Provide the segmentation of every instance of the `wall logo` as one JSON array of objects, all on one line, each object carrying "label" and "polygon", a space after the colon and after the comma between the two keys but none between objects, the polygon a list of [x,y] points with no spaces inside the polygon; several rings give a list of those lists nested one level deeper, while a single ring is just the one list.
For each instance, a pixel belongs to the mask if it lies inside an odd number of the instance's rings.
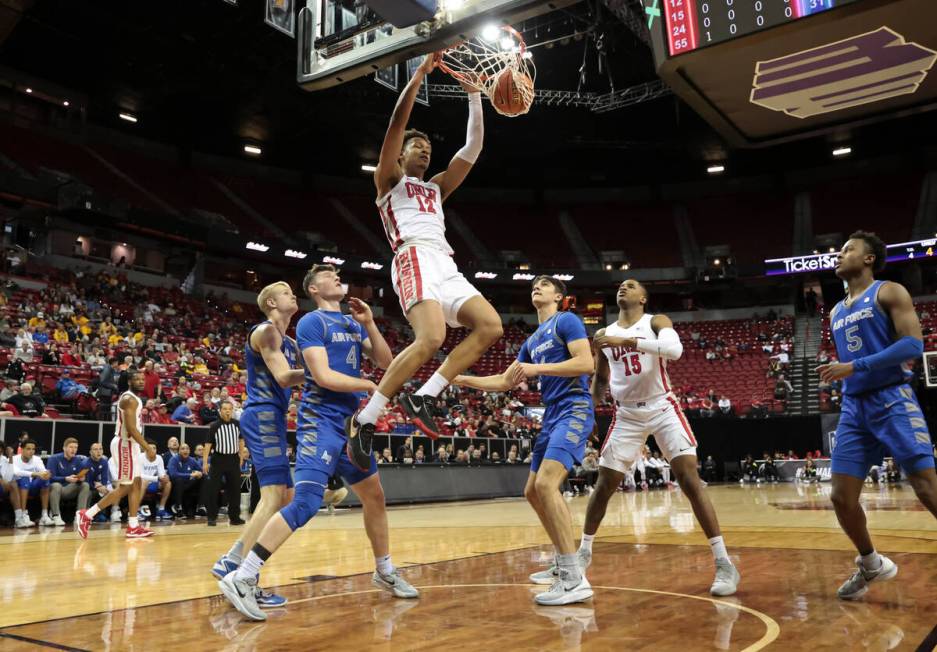
[{"label": "wall logo", "polygon": [[907,42],[903,36],[886,27],[822,46],[775,59],[757,62],[750,99],[752,103],[802,119],[916,92],[937,59],[937,52],[912,42]]}]

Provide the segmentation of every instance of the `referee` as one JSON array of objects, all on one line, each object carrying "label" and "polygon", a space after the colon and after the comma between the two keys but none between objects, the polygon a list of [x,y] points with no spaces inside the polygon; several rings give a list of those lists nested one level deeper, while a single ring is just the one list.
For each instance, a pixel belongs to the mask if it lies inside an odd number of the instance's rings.
[{"label": "referee", "polygon": [[[220,403],[219,418],[210,425],[208,439],[203,448],[203,469],[207,476],[208,526],[215,526],[219,509],[218,499],[223,477],[225,494],[228,504],[228,516],[230,525],[240,525],[245,522],[240,517],[240,449],[245,445],[240,433],[238,421],[233,419],[233,404],[226,400]],[[211,464],[209,466],[209,456],[212,451]]]}]

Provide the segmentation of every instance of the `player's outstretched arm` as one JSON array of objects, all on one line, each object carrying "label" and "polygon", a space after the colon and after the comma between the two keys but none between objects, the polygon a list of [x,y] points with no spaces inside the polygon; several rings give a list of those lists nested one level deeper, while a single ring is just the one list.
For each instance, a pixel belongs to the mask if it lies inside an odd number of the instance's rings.
[{"label": "player's outstretched arm", "polygon": [[366,331],[367,337],[362,344],[363,353],[382,369],[387,369],[393,360],[393,353],[377,327],[370,306],[358,298],[349,298],[348,303],[352,316]]},{"label": "player's outstretched arm", "polygon": [[266,324],[256,329],[252,338],[267,367],[279,385],[283,388],[302,385],[305,381],[303,369],[292,369],[287,360],[280,349],[282,342],[282,337],[273,324]]},{"label": "player's outstretched arm", "polygon": [[597,405],[604,403],[605,396],[608,389],[610,377],[610,369],[608,361],[605,355],[600,352],[595,356],[595,372],[592,379],[590,389],[593,399],[594,404]]},{"label": "player's outstretched arm", "polygon": [[325,347],[321,346],[306,347],[303,351],[304,360],[311,371],[316,383],[323,388],[342,393],[363,392],[373,392],[377,387],[372,381],[362,378],[350,376],[334,370],[329,366],[328,355]]},{"label": "player's outstretched arm", "polygon": [[374,181],[379,196],[383,196],[393,188],[403,175],[398,161],[400,157],[403,146],[404,135],[416,97],[424,77],[436,67],[437,55],[431,52],[426,58],[421,66],[414,72],[413,76],[401,94],[392,114],[382,147],[374,175]]},{"label": "player's outstretched arm", "polygon": [[523,378],[520,374],[520,363],[516,361],[500,374],[481,377],[482,376],[458,375],[450,384],[460,386],[469,387],[483,391],[507,391],[514,387]]},{"label": "player's outstretched arm", "polygon": [[122,420],[130,436],[145,450],[148,445],[142,434],[136,427],[136,417],[139,406],[139,401],[126,395],[120,402],[118,406],[122,414]]},{"label": "player's outstretched arm", "polygon": [[481,153],[484,137],[483,110],[480,90],[462,80],[458,80],[461,85],[468,95],[469,112],[465,145],[454,156],[446,170],[434,176],[430,181],[440,186],[443,201],[462,184]]},{"label": "player's outstretched arm", "polygon": [[521,368],[527,378],[531,378],[542,375],[558,377],[573,377],[590,374],[594,368],[594,362],[591,344],[587,337],[567,342],[567,348],[571,356],[568,360],[558,363],[544,363],[540,364],[522,363]]}]

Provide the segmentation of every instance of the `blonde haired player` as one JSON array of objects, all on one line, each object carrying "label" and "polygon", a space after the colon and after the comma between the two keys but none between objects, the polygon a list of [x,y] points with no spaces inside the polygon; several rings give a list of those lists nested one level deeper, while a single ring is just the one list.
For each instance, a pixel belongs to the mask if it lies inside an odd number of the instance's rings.
[{"label": "blonde haired player", "polygon": [[716,577],[710,589],[711,595],[726,596],[736,593],[740,575],[728,556],[715,511],[704,491],[697,470],[696,439],[671,390],[666,361],[680,359],[684,348],[667,315],[652,315],[644,313],[648,297],[646,289],[636,280],[626,280],[618,288],[619,319],[596,333],[593,344],[605,355],[596,355],[596,369],[591,389],[596,405],[603,401],[610,382],[611,394],[615,401],[615,414],[601,449],[599,477],[588,505],[579,553],[584,568],[591,563],[592,543],[606,511],[608,501],[640,455],[648,435],[652,435],[669,463],[682,491],[690,502],[697,519],[709,540],[716,566]]},{"label": "blonde haired player", "polygon": [[147,445],[142,433],[142,411],[143,403],[139,396],[145,389],[145,378],[142,370],[135,370],[130,373],[129,382],[130,389],[122,394],[119,399],[115,434],[111,442],[110,450],[117,469],[117,475],[112,481],[117,487],[89,509],[79,510],[76,519],[76,530],[81,538],[86,539],[90,525],[97,514],[103,509],[119,502],[128,492],[129,514],[126,535],[128,539],[143,538],[153,536],[153,531],[139,524],[138,515],[143,492],[141,455],[143,450]]},{"label": "blonde haired player", "polygon": [[[304,370],[297,368],[298,352],[295,340],[286,335],[291,319],[298,310],[297,299],[288,283],[276,282],[263,288],[257,296],[257,305],[267,319],[249,330],[245,351],[245,361],[247,368],[247,398],[239,420],[240,430],[250,454],[260,487],[260,500],[243,532],[227,553],[214,564],[211,573],[220,580],[240,566],[247,551],[252,548],[269,520],[291,500],[293,483],[287,453],[286,418],[291,396],[291,387],[304,384]],[[254,586],[256,603],[263,608],[279,607],[286,603],[287,599]]]},{"label": "blonde haired player", "polygon": [[464,326],[472,332],[451,351],[442,365],[414,395],[403,396],[399,401],[415,425],[434,440],[438,434],[429,405],[455,377],[475,363],[503,333],[501,320],[496,311],[459,271],[452,259],[453,251],[446,238],[442,204],[462,183],[474,165],[482,149],[483,125],[481,94],[478,89],[460,82],[468,94],[469,112],[466,143],[451,159],[446,170],[424,180],[430,161],[432,146],[427,134],[406,128],[414,102],[423,79],[436,67],[434,55],[430,55],[415,73],[398,100],[389,124],[374,177],[378,206],[388,240],[395,255],[392,266],[392,281],[402,309],[414,331],[414,341],[394,358],[366,406],[350,418],[346,427],[352,452],[359,467],[367,467],[375,421],[391,397],[438,351],[446,336],[446,326]]}]

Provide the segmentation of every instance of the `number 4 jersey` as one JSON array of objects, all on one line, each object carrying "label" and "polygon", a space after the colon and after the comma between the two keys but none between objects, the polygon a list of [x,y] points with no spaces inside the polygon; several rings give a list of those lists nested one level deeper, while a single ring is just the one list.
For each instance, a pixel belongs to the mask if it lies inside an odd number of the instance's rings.
[{"label": "number 4 jersey", "polygon": [[[830,327],[839,362],[847,363],[880,352],[889,346],[897,339],[892,321],[878,302],[878,293],[884,281],[876,281],[847,305],[845,299],[837,304],[830,313]],[[843,381],[843,393],[850,395],[860,394],[884,387],[903,384],[909,381],[912,375],[908,363],[886,368],[856,373]]]},{"label": "number 4 jersey", "polygon": [[[658,356],[626,347],[611,347],[602,349],[603,354],[607,357],[610,368],[610,390],[613,398],[619,403],[649,402],[669,394],[671,390],[671,384],[666,368],[666,360]],[[616,321],[605,328],[606,335],[614,337],[656,340],[657,336],[650,324],[654,316],[646,314],[629,328],[623,328]]]}]

